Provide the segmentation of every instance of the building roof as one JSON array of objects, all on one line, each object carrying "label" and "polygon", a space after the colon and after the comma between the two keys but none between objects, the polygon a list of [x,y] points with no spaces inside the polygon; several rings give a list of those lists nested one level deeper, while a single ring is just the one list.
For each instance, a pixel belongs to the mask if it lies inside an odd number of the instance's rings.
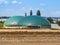
[{"label": "building roof", "polygon": [[21,19],[19,24],[21,25],[28,26],[44,26],[42,25],[46,26],[44,25],[50,25],[50,22],[45,18],[38,16],[27,16],[23,18],[22,17],[22,21]]},{"label": "building roof", "polygon": [[4,22],[4,25],[15,25],[13,24],[18,25],[19,25],[18,22],[24,17],[22,16],[14,16],[8,19]]}]

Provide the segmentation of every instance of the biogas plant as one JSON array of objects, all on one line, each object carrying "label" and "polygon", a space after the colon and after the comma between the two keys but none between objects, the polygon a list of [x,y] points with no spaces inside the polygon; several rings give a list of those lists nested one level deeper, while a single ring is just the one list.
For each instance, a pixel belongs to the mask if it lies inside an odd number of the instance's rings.
[{"label": "biogas plant", "polygon": [[46,29],[44,28],[50,29],[51,28],[51,24],[50,23],[45,17],[37,16],[13,16],[9,18],[4,22],[4,28],[17,28],[30,29],[44,29],[42,28]]}]

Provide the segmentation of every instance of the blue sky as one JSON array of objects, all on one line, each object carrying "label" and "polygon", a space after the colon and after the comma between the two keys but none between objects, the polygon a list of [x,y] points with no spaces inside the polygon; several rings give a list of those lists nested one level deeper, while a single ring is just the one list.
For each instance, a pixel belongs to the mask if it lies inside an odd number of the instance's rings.
[{"label": "blue sky", "polygon": [[60,0],[0,0],[0,16],[18,16],[19,15],[24,16],[25,12],[29,15],[30,10],[33,10],[33,15],[35,15],[37,10],[39,9],[41,11],[41,15],[47,17],[60,17]]}]

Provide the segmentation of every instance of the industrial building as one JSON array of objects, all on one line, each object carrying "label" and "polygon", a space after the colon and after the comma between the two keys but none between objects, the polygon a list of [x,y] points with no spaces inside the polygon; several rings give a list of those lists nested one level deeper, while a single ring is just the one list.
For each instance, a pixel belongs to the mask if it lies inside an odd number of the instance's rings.
[{"label": "industrial building", "polygon": [[34,28],[32,29],[41,28],[51,28],[51,24],[50,23],[46,18],[39,16],[14,16],[8,19],[4,22],[4,27],[7,28],[31,28],[29,29]]}]

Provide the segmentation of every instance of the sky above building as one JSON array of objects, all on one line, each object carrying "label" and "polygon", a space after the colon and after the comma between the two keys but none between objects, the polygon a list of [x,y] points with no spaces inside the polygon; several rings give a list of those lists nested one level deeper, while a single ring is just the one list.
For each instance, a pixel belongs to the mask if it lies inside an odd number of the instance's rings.
[{"label": "sky above building", "polygon": [[60,17],[60,0],[0,0],[0,16],[19,16],[17,15],[24,16],[26,11],[27,14],[28,16],[31,9],[33,11],[33,15],[36,15],[37,10],[39,9],[41,11],[41,15],[47,17]]}]

